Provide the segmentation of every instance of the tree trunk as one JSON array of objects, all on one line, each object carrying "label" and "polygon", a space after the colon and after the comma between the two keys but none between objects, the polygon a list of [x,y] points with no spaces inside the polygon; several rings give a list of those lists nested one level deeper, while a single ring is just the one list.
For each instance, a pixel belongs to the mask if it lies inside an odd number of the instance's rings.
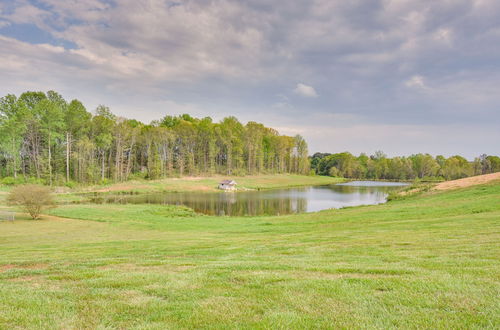
[{"label": "tree trunk", "polygon": [[105,153],[103,149],[101,152],[102,163],[101,166],[101,180],[104,180],[105,176]]},{"label": "tree trunk", "polygon": [[13,159],[13,174],[14,178],[17,178],[16,161],[15,143],[15,140],[13,136],[12,141],[12,151]]},{"label": "tree trunk", "polygon": [[50,186],[52,186],[52,174],[51,157],[51,145],[50,140],[51,135],[49,130],[48,141],[48,155],[49,179]]},{"label": "tree trunk", "polygon": [[232,171],[232,146],[230,143],[227,147],[227,156],[226,154],[227,160],[226,164],[227,168],[227,174],[230,175],[231,175]]},{"label": "tree trunk", "polygon": [[69,182],[69,178],[70,168],[69,162],[70,144],[70,135],[68,131],[66,134],[66,172],[66,182]]}]

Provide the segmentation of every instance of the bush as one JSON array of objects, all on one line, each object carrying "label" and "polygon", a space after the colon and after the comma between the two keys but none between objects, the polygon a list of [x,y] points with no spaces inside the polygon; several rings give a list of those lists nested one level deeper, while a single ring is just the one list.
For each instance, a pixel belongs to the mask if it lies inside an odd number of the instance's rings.
[{"label": "bush", "polygon": [[147,175],[147,173],[145,172],[137,172],[129,175],[128,179],[131,180],[142,180],[146,179]]},{"label": "bush", "polygon": [[67,181],[69,182],[65,182],[65,184],[64,184],[67,188],[74,189],[77,185],[77,183],[73,181]]},{"label": "bush", "polygon": [[98,184],[101,185],[108,185],[112,183],[112,181],[106,178],[99,180]]},{"label": "bush", "polygon": [[39,178],[33,177],[31,177],[27,179],[22,182],[25,183],[41,185],[45,185],[47,184],[46,180]]},{"label": "bush", "polygon": [[27,178],[22,176],[18,176],[17,178],[11,177],[6,177],[0,180],[1,184],[13,186],[14,185],[19,185],[28,183],[33,184],[45,185],[46,184],[45,180],[32,177]]},{"label": "bush", "polygon": [[2,184],[7,185],[15,185],[17,183],[15,178],[11,177],[6,177],[1,180],[1,182]]},{"label": "bush", "polygon": [[49,188],[44,186],[32,184],[27,184],[15,187],[10,193],[7,198],[8,203],[12,205],[16,205],[21,207],[34,219],[38,219],[44,209],[47,209],[55,207],[55,203],[51,192]]}]

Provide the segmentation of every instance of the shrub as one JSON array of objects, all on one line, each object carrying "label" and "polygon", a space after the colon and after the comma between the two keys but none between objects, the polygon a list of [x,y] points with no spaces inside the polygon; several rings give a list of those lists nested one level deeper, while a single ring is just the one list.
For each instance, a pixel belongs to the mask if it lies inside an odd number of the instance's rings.
[{"label": "shrub", "polygon": [[110,180],[106,178],[99,180],[98,184],[101,185],[108,185],[112,183],[111,180]]},{"label": "shrub", "polygon": [[49,188],[44,186],[32,184],[27,184],[15,187],[10,193],[7,198],[8,203],[12,205],[16,205],[21,207],[34,219],[38,219],[44,209],[52,208],[56,206],[51,192]]},{"label": "shrub", "polygon": [[15,185],[16,183],[16,179],[12,177],[6,177],[1,180],[1,182],[2,184],[7,185]]},{"label": "shrub", "polygon": [[12,186],[15,185],[19,185],[28,183],[33,184],[38,184],[43,185],[47,183],[42,179],[39,179],[32,177],[27,178],[23,176],[18,176],[17,178],[11,177],[6,177],[0,180],[0,183],[4,185],[8,185]]},{"label": "shrub", "polygon": [[24,181],[27,183],[32,184],[43,185],[47,184],[46,180],[39,178],[33,177],[31,177]]},{"label": "shrub", "polygon": [[145,172],[137,172],[129,175],[128,179],[131,180],[142,180],[146,179],[147,175],[147,173]]},{"label": "shrub", "polygon": [[77,183],[73,181],[68,181],[67,183],[66,181],[64,185],[69,188],[72,189],[74,189],[77,185]]}]

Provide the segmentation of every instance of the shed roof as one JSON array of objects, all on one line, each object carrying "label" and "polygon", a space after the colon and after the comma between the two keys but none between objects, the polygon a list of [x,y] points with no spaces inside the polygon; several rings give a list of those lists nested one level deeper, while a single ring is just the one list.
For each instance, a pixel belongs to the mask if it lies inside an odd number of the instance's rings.
[{"label": "shed roof", "polygon": [[238,184],[233,180],[224,180],[220,182],[220,184],[229,185],[233,185]]}]

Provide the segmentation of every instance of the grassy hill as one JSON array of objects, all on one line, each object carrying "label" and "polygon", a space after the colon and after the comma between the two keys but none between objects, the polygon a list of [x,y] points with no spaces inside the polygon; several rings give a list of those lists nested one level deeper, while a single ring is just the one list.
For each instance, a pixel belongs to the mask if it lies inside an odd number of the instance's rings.
[{"label": "grassy hill", "polygon": [[184,208],[140,205],[67,205],[54,210],[42,221],[0,222],[0,328],[134,328],[149,329],[205,327],[274,328],[498,328],[500,324],[500,184],[493,183],[444,192],[432,192],[376,206],[367,206],[290,216],[245,218],[199,216]]},{"label": "grassy hill", "polygon": [[340,178],[325,176],[311,176],[291,174],[269,174],[267,175],[229,176],[192,177],[170,178],[155,180],[130,180],[125,182],[106,185],[90,186],[84,186],[81,190],[85,191],[108,192],[126,191],[143,192],[184,192],[188,191],[205,192],[221,192],[217,189],[219,182],[225,179],[234,179],[237,183],[237,189],[242,190],[273,189],[299,186],[320,185],[335,184],[346,180]]}]

